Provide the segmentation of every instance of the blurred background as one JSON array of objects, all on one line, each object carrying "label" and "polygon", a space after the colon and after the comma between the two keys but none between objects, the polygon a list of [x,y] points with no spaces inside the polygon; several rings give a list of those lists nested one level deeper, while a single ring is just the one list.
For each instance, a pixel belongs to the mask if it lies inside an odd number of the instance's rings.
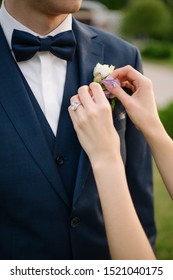
[{"label": "blurred background", "polygon": [[[98,1],[88,0],[83,0],[82,6],[79,12],[74,15],[80,21],[87,23],[115,34],[123,38],[136,45],[140,50],[143,58],[145,74],[152,78],[156,92],[157,103],[159,108],[163,108],[164,107],[173,100],[172,88],[173,42],[173,0],[102,0]],[[164,79],[162,78],[165,70]],[[156,72],[154,65],[156,65]],[[166,66],[166,71],[164,66]]]},{"label": "blurred background", "polygon": [[[153,82],[158,109],[162,121],[169,135],[173,138],[173,0],[109,0],[91,1],[83,0],[82,6],[79,12],[75,14],[76,18],[81,21],[95,26],[104,30],[115,34],[136,45],[140,50],[143,60],[144,74],[150,78]],[[157,247],[157,259],[163,259],[173,260],[173,203],[166,190],[154,162],[153,161],[154,177],[155,216],[158,230]]]},{"label": "blurred background", "polygon": [[[74,15],[78,20],[105,30],[121,37],[137,46],[141,53],[143,62],[144,74],[152,80],[154,87],[156,100],[160,117],[169,135],[173,138],[173,0],[109,0],[91,1],[84,0],[80,11]],[[173,203],[167,192],[157,169],[153,161],[154,180],[155,215],[158,233],[157,244],[157,258],[165,260],[173,260]]]}]

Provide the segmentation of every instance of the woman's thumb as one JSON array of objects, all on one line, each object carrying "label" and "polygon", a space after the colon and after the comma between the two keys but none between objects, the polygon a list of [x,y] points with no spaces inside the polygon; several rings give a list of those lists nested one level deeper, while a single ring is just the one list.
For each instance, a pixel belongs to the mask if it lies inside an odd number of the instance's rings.
[{"label": "woman's thumb", "polygon": [[121,101],[121,102],[124,106],[125,108],[126,106],[126,105],[130,97],[120,86],[114,87],[111,86],[111,87],[106,86],[107,90],[114,96]]}]

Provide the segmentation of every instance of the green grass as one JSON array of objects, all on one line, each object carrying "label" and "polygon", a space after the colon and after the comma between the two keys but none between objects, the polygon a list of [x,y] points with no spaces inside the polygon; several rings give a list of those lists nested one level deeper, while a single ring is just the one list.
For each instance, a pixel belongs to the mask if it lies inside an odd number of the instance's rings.
[{"label": "green grass", "polygon": [[157,169],[154,163],[154,185],[155,207],[155,216],[157,228],[157,242],[156,244],[157,258],[161,260],[173,260],[173,203],[165,187]]}]

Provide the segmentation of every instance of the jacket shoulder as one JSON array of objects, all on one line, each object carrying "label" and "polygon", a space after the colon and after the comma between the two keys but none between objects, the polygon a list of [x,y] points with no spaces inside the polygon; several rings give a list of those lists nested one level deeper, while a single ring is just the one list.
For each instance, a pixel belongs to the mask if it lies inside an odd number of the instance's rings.
[{"label": "jacket shoulder", "polygon": [[128,48],[133,50],[136,51],[137,47],[132,44],[119,36],[118,36],[114,34],[103,30],[90,25],[84,24],[86,23],[82,23],[78,21],[77,21],[79,26],[89,34],[95,34],[98,38],[105,46],[109,46],[110,48],[113,44],[113,48],[115,48],[115,46],[118,46],[119,48],[124,47],[128,49]]}]

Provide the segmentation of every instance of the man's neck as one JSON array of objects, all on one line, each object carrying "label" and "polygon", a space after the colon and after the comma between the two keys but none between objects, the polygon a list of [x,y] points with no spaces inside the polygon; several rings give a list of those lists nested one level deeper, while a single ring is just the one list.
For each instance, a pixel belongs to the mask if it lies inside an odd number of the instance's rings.
[{"label": "man's neck", "polygon": [[67,14],[54,15],[48,15],[40,13],[37,12],[39,11],[32,11],[32,13],[31,13],[23,6],[19,7],[16,5],[14,6],[10,4],[12,3],[7,1],[6,3],[5,1],[5,6],[9,14],[18,21],[28,28],[37,33],[44,36],[48,34],[56,28],[64,21],[67,16]]}]

